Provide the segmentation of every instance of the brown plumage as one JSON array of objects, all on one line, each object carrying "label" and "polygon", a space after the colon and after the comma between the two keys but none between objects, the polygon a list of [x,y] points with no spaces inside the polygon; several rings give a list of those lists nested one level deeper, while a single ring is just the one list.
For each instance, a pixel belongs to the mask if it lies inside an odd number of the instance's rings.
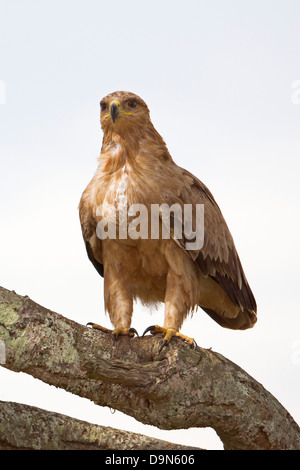
[{"label": "brown plumage", "polygon": [[[104,134],[99,164],[95,174],[82,196],[79,207],[81,227],[89,258],[101,276],[104,276],[104,289],[105,307],[115,328],[114,337],[120,334],[133,334],[130,328],[134,300],[139,298],[146,305],[161,302],[165,303],[164,328],[152,327],[151,333],[165,332],[165,345],[178,332],[186,315],[199,306],[224,328],[245,329],[253,326],[256,321],[256,303],[247,281],[230,232],[219,208],[212,195],[205,185],[189,172],[177,166],[171,157],[164,141],[151,122],[147,105],[140,97],[132,93],[121,91],[106,96],[101,102],[101,124]],[[190,251],[186,249],[186,239],[175,240],[174,235],[169,239],[132,239],[132,237],[100,240],[96,232],[97,225],[103,216],[110,216],[110,207],[125,211],[132,204],[144,204],[150,212],[151,204],[175,204],[204,204],[204,243],[202,249]],[[101,214],[98,208],[101,204],[104,208]],[[186,336],[182,338],[192,343]]]}]

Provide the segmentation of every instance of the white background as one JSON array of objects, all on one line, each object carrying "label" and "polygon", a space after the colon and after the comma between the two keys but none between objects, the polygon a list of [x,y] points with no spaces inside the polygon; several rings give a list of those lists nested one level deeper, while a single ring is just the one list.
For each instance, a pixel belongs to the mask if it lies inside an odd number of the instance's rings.
[{"label": "white background", "polygon": [[[210,0],[109,1],[95,0],[0,0],[0,78],[1,82],[0,127],[1,172],[0,177],[1,222],[0,239],[0,284],[82,324],[92,321],[111,327],[103,305],[103,281],[88,260],[82,239],[77,209],[81,194],[95,171],[102,138],[99,120],[99,100],[114,90],[130,90],[141,96],[149,106],[153,123],[164,138],[175,161],[199,177],[211,190],[220,206],[232,233],[248,279],[258,303],[258,322],[252,331],[233,331],[222,329],[200,310],[192,318],[185,321],[182,332],[195,338],[199,346],[212,348],[234,361],[265,386],[299,422],[300,328],[299,247],[300,93],[296,81],[300,79],[300,0]],[[211,449],[223,448],[214,430],[161,431],[151,426],[145,426],[118,412],[96,406],[91,402],[45,384],[22,373],[17,374],[0,368],[0,399],[30,404],[95,423],[135,431],[175,442]],[[163,308],[151,316],[137,304],[132,324],[140,333],[150,324],[163,322]]]}]

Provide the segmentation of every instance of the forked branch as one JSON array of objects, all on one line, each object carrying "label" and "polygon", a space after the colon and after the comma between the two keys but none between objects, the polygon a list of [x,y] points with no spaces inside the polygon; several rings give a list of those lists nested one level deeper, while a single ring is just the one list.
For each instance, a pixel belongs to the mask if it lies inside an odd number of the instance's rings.
[{"label": "forked branch", "polygon": [[22,371],[50,384],[91,400],[97,404],[119,410],[146,424],[150,424],[162,429],[180,429],[194,427],[211,427],[217,432],[226,449],[300,449],[300,429],[291,416],[274,397],[242,369],[218,353],[198,347],[195,351],[175,338],[168,347],[159,352],[161,338],[152,337],[134,338],[120,337],[114,347],[110,336],[72,321],[37,304],[27,297],[23,297],[0,287],[0,339],[5,352],[4,367],[17,372]]}]

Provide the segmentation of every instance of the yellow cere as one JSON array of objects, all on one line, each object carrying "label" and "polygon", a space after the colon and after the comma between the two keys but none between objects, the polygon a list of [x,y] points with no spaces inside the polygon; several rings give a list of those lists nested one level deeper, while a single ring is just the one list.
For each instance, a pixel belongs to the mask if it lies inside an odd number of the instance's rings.
[{"label": "yellow cere", "polygon": [[[121,108],[121,104],[120,101],[115,99],[116,100],[111,101],[109,107],[109,112],[111,109],[112,104],[115,104],[118,108],[120,111],[120,115],[132,115],[135,113],[131,112],[127,112],[123,110],[119,109]],[[105,115],[105,119],[106,118],[110,116],[110,111],[109,113]]]}]

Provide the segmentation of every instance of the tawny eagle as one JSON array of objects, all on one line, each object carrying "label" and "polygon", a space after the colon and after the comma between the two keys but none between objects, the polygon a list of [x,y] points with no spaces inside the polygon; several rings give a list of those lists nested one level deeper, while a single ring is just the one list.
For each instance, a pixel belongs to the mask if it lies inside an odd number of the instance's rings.
[{"label": "tawny eagle", "polygon": [[[257,320],[255,300],[246,278],[231,234],[216,202],[208,188],[197,178],[174,162],[163,139],[152,124],[148,107],[140,97],[130,92],[118,91],[108,95],[101,100],[101,126],[104,134],[99,163],[95,174],[82,195],[79,207],[81,226],[88,256],[99,274],[104,277],[104,292],[105,308],[114,327],[112,331],[114,340],[120,335],[134,336],[136,332],[131,326],[134,300],[139,299],[146,305],[164,303],[164,327],[155,325],[146,329],[152,333],[164,333],[163,345],[167,344],[174,335],[193,345],[193,339],[180,334],[179,330],[188,313],[200,307],[214,320],[224,327],[234,329],[246,329],[253,326]],[[201,247],[195,248],[187,243],[188,239],[183,232],[182,237],[176,237],[175,228],[176,217],[170,216],[170,237],[162,236],[163,213],[159,210],[159,236],[151,237],[151,214],[148,218],[148,237],[124,236],[124,226],[120,237],[121,217],[128,225],[132,219],[129,209],[127,222],[123,214],[134,204],[145,206],[150,215],[152,207],[192,206],[192,228],[195,228],[196,206],[204,207],[204,238]],[[100,236],[98,228],[101,220],[113,221],[114,216],[116,229],[113,236]],[[92,322],[94,328],[107,330]]]}]

